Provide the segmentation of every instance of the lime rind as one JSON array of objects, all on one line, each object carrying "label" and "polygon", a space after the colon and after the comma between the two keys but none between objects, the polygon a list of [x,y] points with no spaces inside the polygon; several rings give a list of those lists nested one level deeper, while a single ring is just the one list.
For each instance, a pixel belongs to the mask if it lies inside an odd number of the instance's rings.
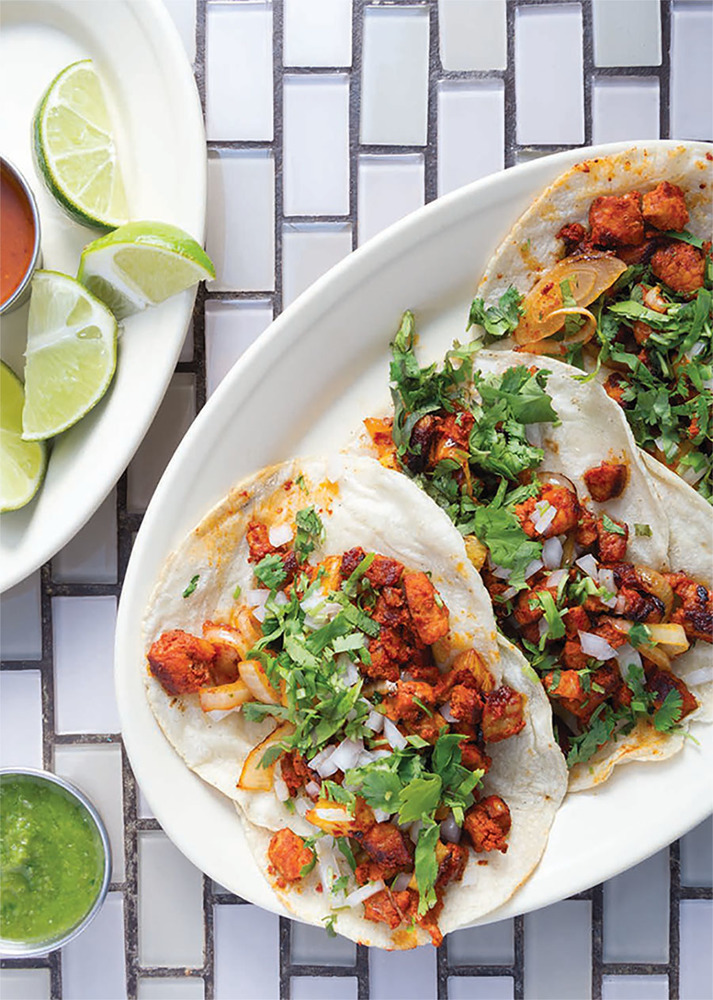
[{"label": "lime rind", "polygon": [[38,271],[33,279],[28,328],[25,375],[25,401],[22,413],[23,441],[34,441],[56,436],[72,426],[96,405],[105,393],[113,377],[116,365],[117,323],[111,311],[76,280],[56,272]]},{"label": "lime rind", "polygon": [[41,100],[33,122],[33,148],[38,170],[51,193],[68,214],[83,225],[110,230],[126,221],[128,214],[126,197],[108,112],[100,83],[91,60],[82,60],[68,66],[55,77]]},{"label": "lime rind", "polygon": [[5,363],[0,362],[0,513],[22,508],[35,496],[43,480],[46,467],[46,445],[40,441],[23,441],[22,436],[22,410],[24,402],[24,391],[21,381]]}]

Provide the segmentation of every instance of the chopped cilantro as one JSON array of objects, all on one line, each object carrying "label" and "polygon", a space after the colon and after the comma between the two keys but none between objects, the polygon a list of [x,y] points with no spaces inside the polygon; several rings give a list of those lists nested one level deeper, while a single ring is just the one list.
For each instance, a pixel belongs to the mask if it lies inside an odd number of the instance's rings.
[{"label": "chopped cilantro", "polygon": [[274,553],[264,557],[255,567],[254,574],[258,581],[271,590],[276,590],[286,581],[287,575],[282,558],[279,554]]},{"label": "chopped cilantro", "polygon": [[674,688],[668,692],[662,704],[655,713],[653,719],[653,724],[657,731],[663,732],[667,732],[673,729],[680,720],[683,700],[679,691]]},{"label": "chopped cilantro", "polygon": [[338,916],[335,912],[330,914],[325,915],[322,919],[326,932],[329,937],[336,937],[337,933],[335,929],[335,924]]},{"label": "chopped cilantro", "polygon": [[629,643],[636,649],[642,646],[649,646],[652,644],[649,629],[643,623],[635,622],[631,626],[627,634]]},{"label": "chopped cilantro", "polygon": [[423,816],[434,812],[440,802],[442,787],[442,780],[438,774],[429,774],[415,778],[401,790],[399,797],[399,822],[403,824],[419,821]]},{"label": "chopped cilantro", "polygon": [[233,592],[233,600],[237,600],[241,597],[242,589],[240,585],[236,585],[236,586]]},{"label": "chopped cilantro", "polygon": [[438,872],[438,864],[436,854],[436,845],[439,839],[440,825],[432,819],[424,823],[419,833],[415,854],[415,861],[414,872],[419,891],[419,902],[418,911],[419,915],[425,914],[436,902],[435,884]]},{"label": "chopped cilantro", "polygon": [[626,533],[626,529],[620,524],[614,521],[605,513],[602,514],[602,522],[604,529],[608,532],[624,536]]},{"label": "chopped cilantro", "polygon": [[638,537],[652,537],[652,530],[650,525],[646,523],[634,523],[635,535]]},{"label": "chopped cilantro", "polygon": [[296,515],[297,530],[294,543],[294,551],[299,561],[304,562],[324,536],[324,526],[314,507],[310,507],[299,510]]},{"label": "chopped cilantro", "polygon": [[499,297],[497,304],[487,306],[482,298],[478,297],[473,299],[470,309],[467,331],[475,324],[483,327],[489,339],[496,339],[512,333],[518,325],[523,312],[521,305],[523,297],[514,286],[510,286],[503,295]]},{"label": "chopped cilantro", "polygon": [[562,638],[565,634],[565,627],[560,613],[557,608],[553,597],[549,590],[536,591],[534,595],[543,609],[548,629],[548,637],[554,639]]},{"label": "chopped cilantro", "polygon": [[184,590],[182,594],[182,598],[187,598],[193,594],[197,587],[198,582],[200,578],[200,574],[196,574],[191,578],[190,582]]},{"label": "chopped cilantro", "polygon": [[663,232],[663,235],[671,239],[678,240],[689,244],[701,249],[704,241],[700,238],[685,230],[680,231],[671,230]]}]

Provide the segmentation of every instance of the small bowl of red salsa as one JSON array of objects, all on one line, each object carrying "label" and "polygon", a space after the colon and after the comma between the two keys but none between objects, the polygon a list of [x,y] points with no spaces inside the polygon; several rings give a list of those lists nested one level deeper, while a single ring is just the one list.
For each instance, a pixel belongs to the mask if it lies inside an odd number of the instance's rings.
[{"label": "small bowl of red salsa", "polygon": [[19,768],[0,770],[0,954],[4,957],[27,957],[45,954],[65,945],[85,928],[101,907],[108,889],[111,872],[111,849],[106,829],[96,809],[89,799],[72,784],[49,772]]},{"label": "small bowl of red salsa", "polygon": [[38,209],[33,193],[20,171],[6,157],[0,157],[0,314],[8,312],[24,303],[29,295],[31,278],[40,261],[40,225]]}]

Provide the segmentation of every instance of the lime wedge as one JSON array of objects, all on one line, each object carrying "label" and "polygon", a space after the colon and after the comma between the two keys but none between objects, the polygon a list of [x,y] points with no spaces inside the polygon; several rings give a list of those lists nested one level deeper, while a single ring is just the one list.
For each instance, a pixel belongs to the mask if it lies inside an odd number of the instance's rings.
[{"label": "lime wedge", "polygon": [[142,221],[128,223],[89,244],[82,253],[78,278],[95,295],[111,308],[117,318],[121,319],[150,305],[157,304],[203,280],[214,278],[215,272],[212,262],[200,245],[186,232],[174,226],[159,222]]},{"label": "lime wedge", "polygon": [[103,395],[111,381],[116,363],[117,322],[111,312],[74,279],[56,272],[38,270],[33,278],[28,322],[25,377],[25,402],[22,414],[23,439],[27,441],[53,437],[71,426],[89,411]]},{"label": "lime wedge", "polygon": [[42,442],[22,440],[22,412],[25,396],[21,382],[8,366],[0,361],[0,511],[15,510],[27,504],[35,494],[43,478],[46,462],[45,446]]},{"label": "lime wedge", "polygon": [[51,193],[70,215],[84,225],[109,229],[119,226],[129,218],[123,182],[118,163],[112,128],[100,81],[90,59],[70,64],[56,76],[41,100],[33,122],[34,150],[37,166]]}]

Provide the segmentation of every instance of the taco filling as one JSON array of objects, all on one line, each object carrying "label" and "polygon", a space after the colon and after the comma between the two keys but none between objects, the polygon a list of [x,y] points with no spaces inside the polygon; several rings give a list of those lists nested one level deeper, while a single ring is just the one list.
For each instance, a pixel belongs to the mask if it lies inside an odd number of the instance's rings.
[{"label": "taco filling", "polygon": [[[508,852],[512,835],[537,842],[539,820],[526,827],[519,789],[513,806],[499,784],[489,785],[493,754],[528,728],[531,737],[540,691],[517,667],[515,686],[508,684],[498,658],[493,625],[485,621],[488,652],[480,656],[477,630],[463,631],[473,608],[449,607],[425,568],[411,568],[395,557],[358,546],[323,556],[331,499],[325,507],[279,508],[278,521],[266,511],[245,523],[242,583],[220,613],[197,628],[164,628],[146,652],[150,674],[169,701],[163,705],[152,695],[170,739],[181,748],[181,711],[190,715],[191,743],[221,740],[221,789],[232,769],[236,800],[261,838],[266,874],[279,894],[301,915],[311,916],[309,897],[320,897],[320,918],[329,928],[346,913],[385,927],[391,947],[413,947],[415,928],[440,944],[439,918],[448,888],[462,882],[466,869]],[[519,743],[530,802],[541,794],[525,773],[537,764],[544,777],[559,771],[554,740],[537,755]],[[551,788],[540,808],[552,816],[565,785],[549,777]],[[510,894],[535,863],[545,841],[533,856],[495,905]],[[275,497],[300,495],[293,479],[287,478]],[[395,478],[369,459],[366,472]],[[472,573],[463,552],[460,572]],[[205,722],[195,721],[195,699]]]},{"label": "taco filling", "polygon": [[[558,428],[557,401],[565,402],[565,382],[577,388],[576,382],[534,366],[509,365],[503,353],[492,371],[475,369],[476,344],[450,350],[442,367],[419,367],[414,350],[413,314],[406,313],[392,347],[393,418],[366,418],[366,429],[382,462],[411,476],[449,515],[465,538],[467,552],[486,584],[502,632],[519,647],[539,675],[552,705],[559,740],[570,767],[589,761],[601,748],[610,746],[648,723],[659,734],[679,731],[681,722],[699,707],[697,698],[675,668],[677,659],[695,645],[713,643],[713,593],[702,581],[660,565],[668,548],[650,549],[655,568],[642,562],[643,543],[654,542],[665,526],[659,500],[652,495],[651,523],[626,520],[612,512],[612,504],[628,515],[636,510],[634,493],[647,494],[650,488],[627,451],[595,463],[598,429],[580,418],[579,432],[568,417],[569,447],[545,443],[545,428]],[[612,407],[599,388],[603,400],[589,400],[593,410]],[[566,463],[576,459],[578,488]],[[548,392],[548,381],[557,380],[557,391]],[[558,469],[547,471],[548,461],[556,461]],[[573,390],[592,394],[596,386]]]},{"label": "taco filling", "polygon": [[[713,503],[713,293],[713,259],[711,255],[710,224],[701,226],[700,198],[711,199],[705,181],[685,188],[664,179],[650,187],[645,176],[639,179],[642,189],[622,189],[630,164],[612,165],[611,174],[622,176],[616,193],[603,193],[591,198],[559,192],[557,183],[542,196],[542,212],[533,211],[517,225],[506,249],[499,250],[484,280],[487,301],[481,294],[472,301],[468,327],[481,326],[486,344],[511,336],[516,350],[555,357],[581,368],[600,370],[606,392],[622,407],[638,444]],[[514,253],[514,244],[529,248],[531,242],[552,248],[525,279],[508,274],[508,261],[498,259]],[[545,237],[547,210],[553,204],[559,211]],[[590,174],[581,163],[578,177],[581,189],[586,190]],[[694,201],[697,207],[694,231],[688,204]],[[569,204],[576,216],[567,218]],[[611,175],[601,188],[611,187]]]}]

